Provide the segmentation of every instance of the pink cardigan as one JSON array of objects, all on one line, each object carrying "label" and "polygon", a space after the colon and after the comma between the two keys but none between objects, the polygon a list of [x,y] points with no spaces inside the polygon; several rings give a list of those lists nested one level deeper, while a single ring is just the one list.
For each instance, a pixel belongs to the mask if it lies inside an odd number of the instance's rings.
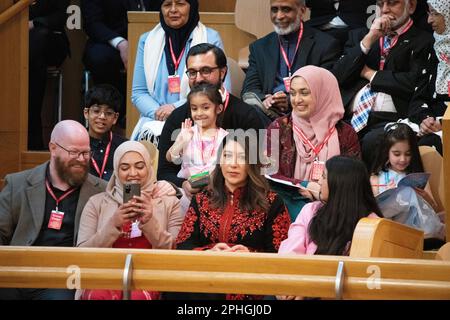
[{"label": "pink cardigan", "polygon": [[[291,253],[300,254],[313,255],[317,249],[317,245],[311,240],[308,231],[309,225],[311,221],[318,209],[322,208],[322,204],[319,200],[305,205],[296,219],[291,225],[288,232],[288,238],[283,241],[280,246],[278,253],[281,254],[293,254]],[[372,213],[367,217],[372,218],[379,218],[376,214]]]}]

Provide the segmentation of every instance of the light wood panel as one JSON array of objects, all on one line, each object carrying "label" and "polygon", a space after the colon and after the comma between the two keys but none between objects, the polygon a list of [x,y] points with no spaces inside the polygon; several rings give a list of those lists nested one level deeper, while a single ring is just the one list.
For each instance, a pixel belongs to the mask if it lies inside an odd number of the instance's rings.
[{"label": "light wood panel", "polygon": [[[152,29],[159,21],[159,13],[153,12],[128,12],[129,23],[128,27],[129,53],[127,80],[127,119],[126,134],[129,138],[139,117],[138,110],[131,104],[131,93],[134,65],[138,42],[140,35]],[[238,29],[235,25],[234,13],[210,13],[200,12],[201,21],[207,26],[219,32],[223,41],[226,55],[238,61],[239,50],[255,40],[255,37],[245,32]]]},{"label": "light wood panel", "polygon": [[[283,256],[265,253],[232,253],[162,250],[139,250],[88,248],[0,247],[0,287],[34,287],[65,288],[69,277],[75,273],[67,268],[74,265],[80,268],[80,283],[82,288],[99,288],[122,289],[122,278],[126,255],[131,253],[133,261],[131,289],[147,289],[165,291],[204,292],[295,295],[335,298],[336,273],[339,262],[344,262],[343,295],[344,299],[450,299],[450,262],[426,260],[402,259],[359,258],[328,256]],[[380,270],[375,283],[371,277],[375,269]]]},{"label": "light wood panel", "polygon": [[446,238],[448,242],[450,239],[450,227],[447,226],[450,224],[450,162],[450,103],[447,103],[447,107],[446,112],[443,119],[443,163],[444,177],[446,177],[444,180],[445,195],[444,199],[446,199],[444,204],[446,213]]},{"label": "light wood panel", "polygon": [[[256,36],[258,39],[274,31],[272,23],[270,19],[270,0],[237,0],[236,3],[235,15],[236,25],[238,28]],[[250,15],[253,18],[249,19]]]},{"label": "light wood panel", "polygon": [[351,249],[350,256],[355,257],[383,257],[388,258],[392,257],[399,258],[412,258],[421,259],[423,256],[423,243],[424,235],[423,231],[386,219],[381,219],[363,218],[358,223],[354,231]]},{"label": "light wood panel", "polygon": [[27,7],[4,23],[0,25],[0,70],[0,105],[0,151],[0,180],[8,173],[20,170],[20,155],[22,150],[25,150],[27,142],[28,90],[28,10]]},{"label": "light wood panel", "polygon": [[438,207],[436,212],[440,212],[445,210],[444,203],[445,202],[444,189],[443,159],[434,147],[426,146],[420,146],[419,149],[425,173],[427,172],[431,173],[429,184],[433,197],[436,202]]},{"label": "light wood panel", "polygon": [[436,255],[436,259],[441,260],[450,261],[450,242],[447,242],[446,244],[441,247],[438,251]]},{"label": "light wood panel", "polygon": [[235,6],[236,4],[236,0],[223,0],[219,1],[203,0],[199,0],[199,11],[204,12],[234,12]]}]

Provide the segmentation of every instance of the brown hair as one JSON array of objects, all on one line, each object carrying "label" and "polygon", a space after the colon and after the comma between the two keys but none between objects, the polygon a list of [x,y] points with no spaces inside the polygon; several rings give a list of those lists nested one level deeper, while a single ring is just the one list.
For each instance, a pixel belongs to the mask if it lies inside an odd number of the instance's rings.
[{"label": "brown hair", "polygon": [[220,161],[223,150],[228,142],[233,141],[238,143],[245,151],[245,158],[248,176],[246,184],[240,200],[240,209],[250,211],[257,209],[266,211],[269,207],[269,204],[267,200],[267,194],[270,189],[269,185],[266,179],[261,173],[262,165],[258,157],[254,163],[250,163],[250,142],[257,141],[255,136],[247,134],[243,138],[233,134],[229,134],[224,139],[218,153],[218,160],[215,168],[212,174],[212,179],[210,184],[211,204],[212,208],[224,208],[226,204],[228,195],[225,184],[225,179],[222,173]]}]

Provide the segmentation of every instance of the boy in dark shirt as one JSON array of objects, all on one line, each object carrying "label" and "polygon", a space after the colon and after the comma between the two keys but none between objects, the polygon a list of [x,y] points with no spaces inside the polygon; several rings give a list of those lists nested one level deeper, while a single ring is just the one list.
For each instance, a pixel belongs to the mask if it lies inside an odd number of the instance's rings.
[{"label": "boy in dark shirt", "polygon": [[119,91],[113,86],[106,84],[101,84],[91,88],[86,95],[85,101],[84,116],[88,123],[88,128],[90,139],[90,145],[92,152],[90,167],[90,173],[107,181],[109,180],[113,172],[113,158],[116,148],[127,139],[112,132],[112,127],[117,123],[122,97]]}]

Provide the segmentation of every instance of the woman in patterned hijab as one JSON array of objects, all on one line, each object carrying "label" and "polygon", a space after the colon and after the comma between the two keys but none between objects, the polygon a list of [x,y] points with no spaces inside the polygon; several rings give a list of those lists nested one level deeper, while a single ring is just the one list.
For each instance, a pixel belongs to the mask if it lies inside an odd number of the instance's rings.
[{"label": "woman in patterned hijab", "polygon": [[430,54],[428,66],[422,66],[425,67],[423,80],[419,83],[415,94],[411,102],[409,118],[420,126],[419,137],[419,145],[434,146],[442,155],[442,127],[441,120],[450,101],[450,0],[428,0],[428,22],[434,31],[434,53]]}]

